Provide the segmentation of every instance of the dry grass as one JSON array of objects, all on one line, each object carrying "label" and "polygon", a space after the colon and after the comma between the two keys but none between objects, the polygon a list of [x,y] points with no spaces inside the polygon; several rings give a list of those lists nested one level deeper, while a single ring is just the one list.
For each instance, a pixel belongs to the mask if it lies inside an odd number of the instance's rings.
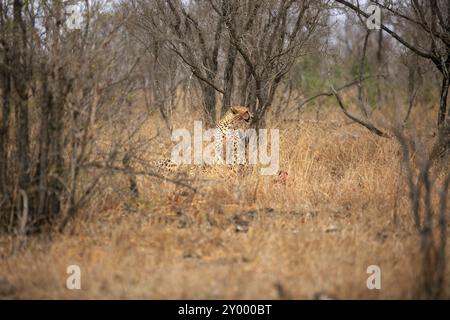
[{"label": "dry grass", "polygon": [[[395,140],[381,139],[343,118],[342,114],[330,112],[320,122],[310,121],[280,123],[281,145],[281,168],[289,173],[287,185],[273,184],[273,177],[262,177],[255,171],[238,177],[232,173],[207,172],[194,182],[199,191],[195,194],[154,178],[139,177],[140,199],[132,202],[117,190],[126,190],[126,178],[118,176],[111,180],[110,186],[99,195],[91,208],[73,222],[65,233],[30,237],[26,249],[13,253],[14,240],[7,237],[0,238],[0,279],[4,286],[9,284],[11,290],[0,289],[0,296],[11,298],[77,299],[81,298],[194,299],[310,299],[321,293],[341,299],[416,298],[419,288],[420,260],[419,243],[410,213],[405,183],[400,173],[399,148]],[[82,290],[66,290],[66,267],[72,264],[80,265],[82,273]],[[367,290],[367,266],[380,265],[382,272],[382,290]],[[141,132],[142,136],[152,137],[157,129],[152,121]],[[148,156],[165,152],[152,149]],[[447,267],[447,284],[450,279],[450,268]]]}]

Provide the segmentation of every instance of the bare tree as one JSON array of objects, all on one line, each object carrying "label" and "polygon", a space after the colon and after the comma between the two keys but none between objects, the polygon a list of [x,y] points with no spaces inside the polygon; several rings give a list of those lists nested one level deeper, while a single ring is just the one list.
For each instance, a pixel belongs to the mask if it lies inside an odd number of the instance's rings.
[{"label": "bare tree", "polygon": [[177,57],[172,54],[158,41],[150,41],[144,48],[142,55],[143,57],[140,62],[140,66],[142,70],[141,75],[143,84],[142,89],[144,92],[144,96],[147,107],[150,110],[157,108],[166,125],[167,129],[171,132],[173,128],[172,123],[172,116],[177,104],[178,89],[185,87],[188,77]]},{"label": "bare tree", "polygon": [[97,171],[87,175],[88,165],[95,158],[106,163],[116,161],[119,145],[103,152],[98,151],[98,145],[94,138],[98,130],[103,129],[96,116],[125,106],[124,99],[133,86],[130,75],[135,66],[134,62],[121,60],[124,54],[118,35],[128,17],[105,10],[103,1],[89,1],[85,3],[85,22],[80,30],[70,30],[66,24],[65,2],[27,1],[0,1],[0,74],[1,117],[0,144],[0,223],[3,230],[6,226],[10,231],[19,230],[21,234],[38,229],[45,223],[52,222],[57,218],[74,216],[90,198],[107,172]]},{"label": "bare tree", "polygon": [[276,91],[281,81],[286,75],[298,57],[306,52],[319,28],[326,21],[326,6],[323,2],[311,1],[279,0],[257,1],[253,0],[243,1],[233,1],[217,0],[184,2],[172,0],[167,2],[157,1],[134,1],[134,8],[137,16],[136,25],[155,39],[159,39],[167,48],[177,55],[199,81],[206,113],[210,122],[216,121],[217,93],[222,97],[222,113],[230,106],[234,97],[239,96],[239,103],[250,106],[255,115],[255,121],[258,125],[264,118],[267,111],[271,105]]},{"label": "bare tree", "polygon": [[[379,1],[370,1],[383,9],[387,15],[394,18],[388,21],[395,26],[387,26],[386,16],[380,26],[380,28],[394,39],[417,55],[432,62],[436,69],[441,75],[440,101],[437,117],[437,123],[439,130],[440,141],[448,140],[441,137],[447,132],[446,127],[450,126],[449,112],[447,106],[447,100],[450,83],[450,3],[446,0],[439,0],[425,1],[411,0],[407,2]],[[335,0],[364,18],[371,16],[361,8],[358,1]],[[409,38],[408,31],[411,28],[424,36],[421,37]],[[444,145],[439,147],[446,149],[445,154],[450,149],[450,145]]]},{"label": "bare tree", "polygon": [[161,1],[143,1],[137,0],[132,2],[136,16],[135,25],[147,34],[147,40],[150,36],[154,42],[160,44],[175,54],[191,71],[194,76],[198,79],[198,83],[202,93],[205,114],[210,123],[216,123],[216,103],[217,97],[216,92],[224,93],[218,77],[219,57],[219,52],[221,45],[223,21],[217,14],[212,13],[207,2],[203,1],[192,1],[187,4],[179,0]]},{"label": "bare tree", "polygon": [[254,120],[257,125],[264,120],[265,115],[272,103],[276,91],[281,81],[286,75],[298,57],[306,52],[307,46],[310,45],[320,26],[326,20],[325,6],[322,2],[312,1],[256,1],[250,0],[245,2],[237,1],[224,1],[221,6],[214,5],[214,2],[210,2],[215,11],[223,17],[227,30],[227,34],[232,44],[237,50],[245,65],[245,75],[241,80],[241,104],[248,104],[255,114]]}]

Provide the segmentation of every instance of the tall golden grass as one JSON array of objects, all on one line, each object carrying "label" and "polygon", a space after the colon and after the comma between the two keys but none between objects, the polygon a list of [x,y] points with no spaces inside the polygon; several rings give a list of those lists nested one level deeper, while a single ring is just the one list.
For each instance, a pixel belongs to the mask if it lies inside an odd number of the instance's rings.
[{"label": "tall golden grass", "polygon": [[[148,299],[312,299],[322,295],[343,299],[404,299],[420,297],[420,262],[419,239],[411,216],[405,180],[401,168],[400,147],[394,139],[383,139],[352,123],[336,110],[320,113],[320,119],[313,113],[304,112],[300,121],[268,121],[267,127],[276,126],[281,134],[281,169],[289,172],[286,184],[275,183],[274,177],[264,177],[256,170],[237,175],[232,172],[213,170],[197,174],[195,181],[196,193],[153,177],[138,177],[139,199],[132,199],[127,196],[127,178],[118,174],[110,179],[109,186],[100,192],[89,207],[73,221],[64,233],[30,236],[23,251],[13,251],[14,239],[6,236],[0,237],[0,298],[79,299],[83,298]],[[434,112],[413,116],[419,136],[429,140]],[[166,133],[146,151],[144,157],[154,158],[158,155],[170,155],[170,139]],[[66,267],[73,264],[81,267],[81,290],[67,290],[66,285]],[[367,269],[371,264],[380,266],[382,274],[382,290],[369,290],[366,285]],[[141,130],[140,137],[150,139],[163,124],[155,115]],[[174,117],[174,128],[193,122],[194,115],[187,122],[186,113]],[[447,265],[447,288],[450,283],[450,269]]]}]

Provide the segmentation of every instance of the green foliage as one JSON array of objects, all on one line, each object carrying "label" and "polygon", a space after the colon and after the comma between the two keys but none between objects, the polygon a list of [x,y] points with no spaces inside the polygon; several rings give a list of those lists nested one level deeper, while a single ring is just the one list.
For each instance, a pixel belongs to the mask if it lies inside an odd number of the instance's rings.
[{"label": "green foliage", "polygon": [[312,55],[306,57],[293,66],[291,73],[291,80],[294,88],[301,91],[305,97],[313,95],[319,92],[323,91],[326,86],[326,72],[324,75],[321,71],[322,67],[321,57],[318,55]]}]

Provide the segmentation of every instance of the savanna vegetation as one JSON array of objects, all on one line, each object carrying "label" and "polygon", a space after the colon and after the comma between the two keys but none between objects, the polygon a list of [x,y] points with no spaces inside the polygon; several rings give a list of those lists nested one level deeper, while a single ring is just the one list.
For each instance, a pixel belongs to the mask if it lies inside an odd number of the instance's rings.
[{"label": "savanna vegetation", "polygon": [[[447,103],[450,74],[450,3],[446,0],[425,1],[287,0],[204,0],[38,1],[0,1],[0,299],[42,299],[325,299],[449,299],[450,269],[448,261],[450,116]],[[174,144],[170,135],[180,127],[192,131],[196,119],[211,127],[234,105],[246,105],[254,115],[252,127],[280,130],[280,159],[278,175],[261,176],[259,165],[236,169],[188,166],[169,173],[154,165],[156,159],[170,158]],[[77,264],[81,271],[81,290],[69,290],[66,285],[68,267]],[[368,268],[374,264],[381,269],[381,290],[367,288]],[[381,12],[378,22],[368,6],[375,5]]]}]

